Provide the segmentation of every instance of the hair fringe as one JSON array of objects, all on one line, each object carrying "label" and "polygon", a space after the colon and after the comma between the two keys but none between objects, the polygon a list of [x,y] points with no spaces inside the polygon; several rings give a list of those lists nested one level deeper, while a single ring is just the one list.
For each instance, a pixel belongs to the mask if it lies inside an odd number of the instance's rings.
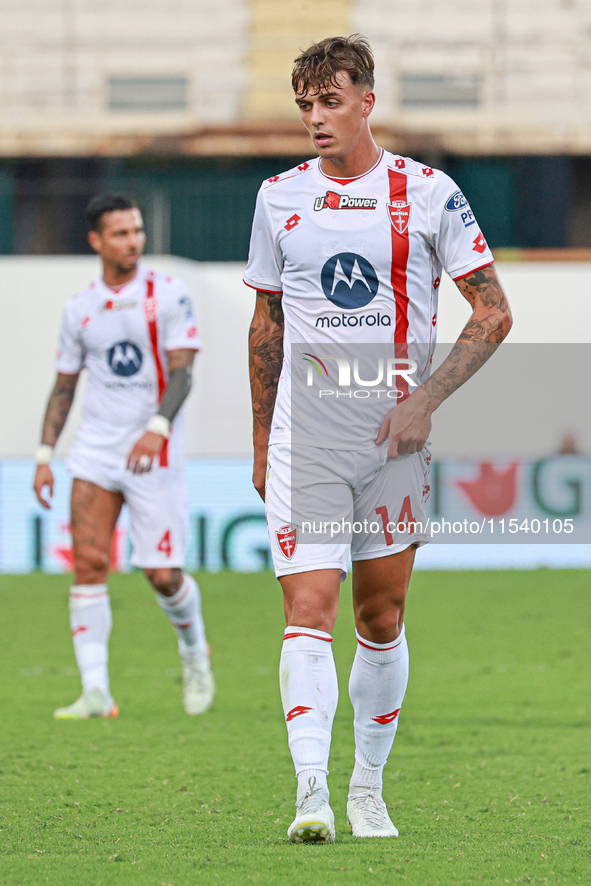
[{"label": "hair fringe", "polygon": [[374,59],[371,47],[367,39],[357,33],[346,37],[331,37],[314,44],[302,51],[294,61],[292,73],[292,86],[296,95],[303,95],[313,88],[318,91],[329,86],[338,87],[337,77],[339,73],[343,72],[348,74],[352,84],[366,86],[369,90],[374,88]]}]

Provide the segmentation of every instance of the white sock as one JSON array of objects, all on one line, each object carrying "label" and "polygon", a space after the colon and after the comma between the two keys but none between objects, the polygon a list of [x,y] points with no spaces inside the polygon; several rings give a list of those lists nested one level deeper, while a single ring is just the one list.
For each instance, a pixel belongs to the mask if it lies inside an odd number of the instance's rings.
[{"label": "white sock", "polygon": [[396,641],[385,644],[377,644],[366,640],[357,633],[358,645],[350,676],[349,693],[354,710],[355,766],[349,790],[375,788],[381,791],[383,770],[392,746],[398,725],[398,716],[404,697],[408,681],[409,663],[408,648],[404,627]]},{"label": "white sock", "polygon": [[325,632],[290,625],[285,631],[280,663],[280,682],[281,696],[288,734],[288,742],[298,781],[298,803],[308,789],[310,777],[316,778],[315,787],[327,790],[328,763],[330,751],[332,727],[338,700],[338,683],[331,645],[332,637]]},{"label": "white sock", "polygon": [[108,643],[112,625],[112,616],[109,596],[106,583],[97,585],[74,585],[70,588],[69,607],[75,657],[80,673],[83,691],[98,688],[110,695],[108,671]]},{"label": "white sock", "polygon": [[198,585],[194,578],[188,574],[184,574],[181,586],[173,596],[169,597],[156,593],[156,598],[161,608],[172,624],[178,638],[180,656],[190,655],[199,656],[207,654],[207,648],[204,625],[201,610],[201,597]]}]

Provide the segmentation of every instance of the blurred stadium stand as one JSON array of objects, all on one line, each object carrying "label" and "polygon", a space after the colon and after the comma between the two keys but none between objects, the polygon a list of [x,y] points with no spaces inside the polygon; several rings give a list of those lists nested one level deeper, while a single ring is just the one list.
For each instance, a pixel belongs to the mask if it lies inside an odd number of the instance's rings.
[{"label": "blurred stadium stand", "polygon": [[145,209],[150,251],[206,261],[245,260],[253,202],[260,180],[312,154],[290,93],[289,74],[297,49],[330,34],[360,32],[370,39],[376,53],[378,101],[373,128],[381,145],[446,169],[469,194],[471,203],[493,248],[591,248],[591,5],[585,0],[457,0],[442,4],[433,0],[328,0],[281,4],[273,0],[169,0],[21,0],[20,5],[0,0],[0,42],[3,60],[0,87],[0,254],[56,254],[88,252],[80,217],[88,196],[110,187],[135,191]]}]

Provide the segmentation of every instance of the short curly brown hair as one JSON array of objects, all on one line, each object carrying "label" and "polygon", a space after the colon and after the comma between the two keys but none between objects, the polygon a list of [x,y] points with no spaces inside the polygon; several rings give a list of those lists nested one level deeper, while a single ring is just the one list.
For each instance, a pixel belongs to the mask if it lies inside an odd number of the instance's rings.
[{"label": "short curly brown hair", "polygon": [[316,91],[326,88],[330,85],[337,86],[336,78],[339,72],[347,73],[353,85],[359,85],[371,90],[374,86],[374,60],[371,48],[367,40],[358,34],[347,37],[339,37],[327,38],[314,44],[304,51],[295,59],[292,74],[292,86],[296,95],[303,95],[312,89]]}]

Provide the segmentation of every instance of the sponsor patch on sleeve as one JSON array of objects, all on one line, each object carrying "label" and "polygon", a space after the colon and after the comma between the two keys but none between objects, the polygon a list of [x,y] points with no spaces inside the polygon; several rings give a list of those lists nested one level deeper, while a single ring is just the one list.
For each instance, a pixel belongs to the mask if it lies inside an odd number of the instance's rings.
[{"label": "sponsor patch on sleeve", "polygon": [[474,225],[476,221],[469,204],[467,200],[461,191],[459,189],[450,196],[445,204],[445,210],[449,212],[461,212],[461,220],[465,228]]}]

